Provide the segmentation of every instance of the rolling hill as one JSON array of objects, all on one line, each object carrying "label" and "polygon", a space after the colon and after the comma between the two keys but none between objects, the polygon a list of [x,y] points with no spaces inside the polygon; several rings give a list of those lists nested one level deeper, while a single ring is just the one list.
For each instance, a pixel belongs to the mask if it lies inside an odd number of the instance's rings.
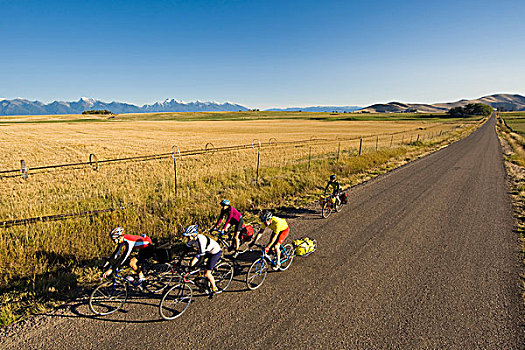
[{"label": "rolling hill", "polygon": [[493,95],[485,96],[477,99],[469,100],[464,99],[459,101],[447,103],[425,104],[393,102],[382,104],[375,104],[364,108],[358,111],[364,113],[398,113],[411,112],[434,113],[443,113],[454,107],[463,106],[470,103],[485,103],[497,109],[503,109],[507,111],[521,111],[525,110],[525,97],[517,94],[495,94]]}]

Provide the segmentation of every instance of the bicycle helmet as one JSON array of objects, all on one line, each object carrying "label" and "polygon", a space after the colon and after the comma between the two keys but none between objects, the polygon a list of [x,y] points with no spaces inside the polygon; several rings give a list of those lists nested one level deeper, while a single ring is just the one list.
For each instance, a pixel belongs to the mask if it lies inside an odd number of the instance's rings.
[{"label": "bicycle helmet", "polygon": [[117,238],[124,234],[125,231],[123,227],[117,227],[113,229],[112,229],[110,233],[109,234],[110,238],[115,239],[113,238]]},{"label": "bicycle helmet", "polygon": [[262,222],[264,223],[272,219],[273,216],[271,212],[269,211],[265,211],[261,213],[259,217],[261,221]]},{"label": "bicycle helmet", "polygon": [[220,205],[225,206],[229,206],[231,204],[229,200],[225,199],[223,199],[220,203]]},{"label": "bicycle helmet", "polygon": [[335,174],[330,176],[330,181],[334,181],[336,179],[336,175]]},{"label": "bicycle helmet", "polygon": [[189,226],[184,230],[183,235],[184,237],[195,236],[198,234],[198,229],[197,225],[192,225],[190,226]]}]

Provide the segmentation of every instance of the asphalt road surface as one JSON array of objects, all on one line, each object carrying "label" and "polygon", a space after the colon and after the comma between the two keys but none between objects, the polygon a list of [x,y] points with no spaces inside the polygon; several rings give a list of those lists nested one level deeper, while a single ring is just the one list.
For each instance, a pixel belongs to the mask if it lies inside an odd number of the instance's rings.
[{"label": "asphalt road surface", "polygon": [[[157,309],[158,300],[134,298],[122,311],[106,317],[92,318],[84,300],[72,304],[68,310],[17,331],[15,336],[0,338],[0,347],[7,349],[157,349],[450,349],[524,349],[523,305],[520,299],[519,278],[521,266],[517,236],[513,231],[512,213],[502,156],[492,120],[465,139],[366,184],[353,188],[349,194],[350,203],[339,213],[322,220],[318,211],[289,215],[293,237],[307,235],[318,240],[319,250],[309,257],[297,257],[288,271],[269,274],[263,286],[255,291],[247,290],[244,281],[246,269],[239,272],[229,290],[211,300],[199,295],[182,317],[174,321],[161,321]],[[245,265],[255,256],[243,255]]]}]

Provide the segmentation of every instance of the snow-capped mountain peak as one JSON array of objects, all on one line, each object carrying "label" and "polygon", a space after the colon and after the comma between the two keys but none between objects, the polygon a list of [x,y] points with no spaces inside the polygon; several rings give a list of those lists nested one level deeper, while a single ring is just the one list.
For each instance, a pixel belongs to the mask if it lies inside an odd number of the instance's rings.
[{"label": "snow-capped mountain peak", "polygon": [[54,114],[81,114],[83,111],[92,109],[101,110],[105,109],[117,114],[127,113],[166,112],[189,112],[212,111],[230,111],[247,110],[245,106],[229,103],[222,104],[215,102],[198,102],[200,101],[186,103],[173,99],[168,98],[163,101],[139,106],[127,103],[117,102],[103,102],[92,98],[82,97],[77,101],[68,102],[64,101],[55,101],[45,104],[38,101],[30,101],[20,98],[12,100],[1,100],[0,109],[0,115],[31,115]]}]

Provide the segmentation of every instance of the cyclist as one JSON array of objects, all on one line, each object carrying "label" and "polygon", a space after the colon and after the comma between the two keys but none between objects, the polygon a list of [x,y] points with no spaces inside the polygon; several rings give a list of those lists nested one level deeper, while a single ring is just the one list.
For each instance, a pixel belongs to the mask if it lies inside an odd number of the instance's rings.
[{"label": "cyclist", "polygon": [[192,260],[189,267],[193,267],[199,264],[207,258],[207,262],[205,268],[205,275],[210,282],[212,287],[210,298],[218,291],[215,282],[212,271],[221,257],[222,253],[220,246],[216,241],[204,235],[199,233],[197,225],[192,225],[187,227],[183,233],[183,236],[189,238],[187,245],[189,247],[193,246],[197,249],[198,253]]},{"label": "cyclist", "polygon": [[145,235],[141,236],[128,234],[125,234],[125,229],[121,227],[115,227],[109,234],[110,237],[117,245],[116,249],[104,266],[104,267],[111,266],[103,274],[104,278],[108,277],[115,269],[121,267],[126,261],[134,250],[138,251],[137,257],[132,257],[129,262],[129,264],[133,271],[138,274],[138,280],[135,280],[131,275],[126,278],[136,286],[140,286],[145,278],[142,269],[142,265],[143,261],[150,258],[154,255],[155,251],[151,238]]},{"label": "cyclist", "polygon": [[277,260],[277,264],[272,268],[277,271],[280,267],[280,246],[285,240],[289,233],[289,228],[286,220],[273,216],[270,211],[264,211],[259,217],[263,225],[261,227],[257,235],[252,243],[250,243],[250,247],[253,247],[268,226],[273,232],[273,233],[268,244],[265,248],[265,253],[268,253],[270,249],[274,250],[276,254]]},{"label": "cyclist", "polygon": [[328,188],[332,187],[332,194],[331,196],[336,198],[340,205],[340,200],[339,196],[341,192],[340,185],[338,181],[336,180],[336,176],[334,173],[332,176],[331,174],[329,181],[326,186],[324,192],[325,196],[328,192]]},{"label": "cyclist", "polygon": [[243,217],[239,211],[232,206],[229,200],[224,199],[219,203],[222,207],[219,217],[216,223],[213,227],[212,230],[216,229],[224,218],[225,219],[225,223],[222,230],[226,233],[230,227],[235,226],[233,234],[235,243],[235,252],[233,256],[235,258],[237,257],[240,245],[240,230],[242,229],[244,222]]}]

